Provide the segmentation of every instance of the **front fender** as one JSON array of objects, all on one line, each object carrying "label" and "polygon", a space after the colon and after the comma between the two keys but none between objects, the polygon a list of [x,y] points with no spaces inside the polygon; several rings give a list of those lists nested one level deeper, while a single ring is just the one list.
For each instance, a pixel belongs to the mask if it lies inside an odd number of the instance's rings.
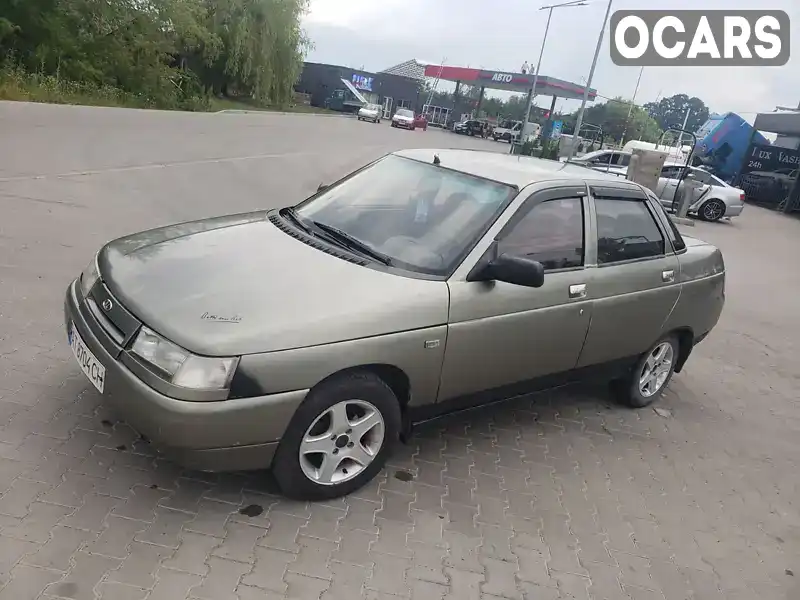
[{"label": "front fender", "polygon": [[258,396],[302,389],[310,389],[324,379],[338,372],[367,365],[387,365],[401,370],[409,380],[411,406],[436,402],[446,343],[447,324],[422,329],[310,347],[270,353],[247,355],[242,358],[231,385],[231,398]]}]

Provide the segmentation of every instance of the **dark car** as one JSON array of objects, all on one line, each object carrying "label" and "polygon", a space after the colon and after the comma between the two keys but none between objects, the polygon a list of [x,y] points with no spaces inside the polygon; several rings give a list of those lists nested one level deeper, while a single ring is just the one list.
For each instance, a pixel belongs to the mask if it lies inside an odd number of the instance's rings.
[{"label": "dark car", "polygon": [[742,175],[739,186],[744,190],[748,200],[764,204],[780,204],[790,193],[793,185],[798,176],[798,169],[782,168],[771,172],[767,171],[752,171]]},{"label": "dark car", "polygon": [[476,120],[466,120],[455,124],[454,129],[455,133],[473,136],[483,136],[483,133],[486,128],[486,124],[482,121]]}]

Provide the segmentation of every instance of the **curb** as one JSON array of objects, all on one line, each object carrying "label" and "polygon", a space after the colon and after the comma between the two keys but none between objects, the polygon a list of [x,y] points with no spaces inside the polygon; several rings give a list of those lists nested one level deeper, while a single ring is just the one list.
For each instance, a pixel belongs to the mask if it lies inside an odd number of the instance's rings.
[{"label": "curb", "polygon": [[259,110],[227,109],[224,109],[219,111],[216,111],[212,114],[248,114],[271,115],[290,115],[299,116],[322,117],[341,117],[350,116],[345,113],[326,114],[326,113],[301,112],[281,111]]}]

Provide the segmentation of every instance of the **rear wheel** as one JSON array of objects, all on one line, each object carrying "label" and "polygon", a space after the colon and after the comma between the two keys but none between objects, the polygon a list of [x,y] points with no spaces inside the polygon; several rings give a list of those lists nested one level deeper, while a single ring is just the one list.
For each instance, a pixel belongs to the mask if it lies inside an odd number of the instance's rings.
[{"label": "rear wheel", "polygon": [[367,371],[332,378],[313,389],[297,410],[279,445],[273,465],[273,473],[282,491],[289,497],[306,500],[329,499],[349,494],[369,482],[383,467],[393,444],[399,437],[401,419],[399,402],[393,392],[380,378]]},{"label": "rear wheel", "polygon": [[627,405],[636,408],[646,407],[659,398],[668,384],[674,372],[679,354],[679,346],[677,338],[673,335],[668,335],[660,340],[647,352],[642,356],[628,379],[619,383],[618,389],[621,401]]},{"label": "rear wheel", "polygon": [[706,221],[717,221],[725,215],[725,207],[724,203],[716,199],[710,199],[702,204],[698,212],[699,216]]}]

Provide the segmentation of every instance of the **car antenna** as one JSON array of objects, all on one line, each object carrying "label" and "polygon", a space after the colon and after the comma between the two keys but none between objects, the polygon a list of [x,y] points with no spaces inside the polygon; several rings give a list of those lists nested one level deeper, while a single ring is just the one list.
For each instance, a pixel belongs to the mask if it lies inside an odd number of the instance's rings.
[{"label": "car antenna", "polygon": [[441,163],[441,161],[438,155],[439,154],[434,154],[433,163],[435,165],[440,165]]}]

